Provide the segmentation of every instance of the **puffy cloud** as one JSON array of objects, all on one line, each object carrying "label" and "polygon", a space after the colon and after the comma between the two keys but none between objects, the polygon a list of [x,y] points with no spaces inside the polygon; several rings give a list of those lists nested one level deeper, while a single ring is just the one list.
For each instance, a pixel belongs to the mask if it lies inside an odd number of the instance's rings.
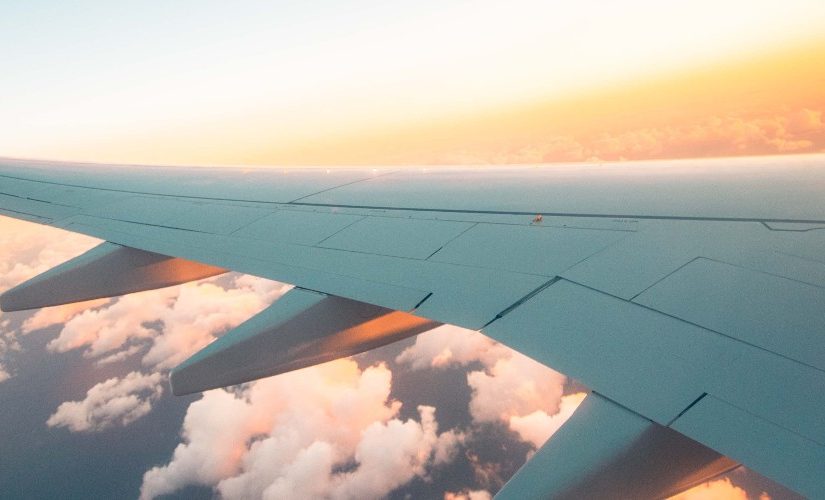
[{"label": "puffy cloud", "polygon": [[12,375],[7,367],[3,363],[7,354],[11,351],[19,351],[21,348],[14,330],[10,329],[10,321],[7,319],[0,321],[0,383],[12,377]]},{"label": "puffy cloud", "polygon": [[68,427],[71,432],[98,431],[117,425],[127,425],[147,414],[151,409],[153,402],[159,398],[163,391],[161,384],[162,376],[158,373],[146,374],[132,372],[122,378],[112,378],[97,384],[87,391],[86,397],[80,401],[71,401],[62,403],[46,422],[49,427]]},{"label": "puffy cloud", "polygon": [[500,420],[510,423],[511,417],[529,415],[538,409],[552,415],[559,411],[564,384],[566,380],[565,376],[512,350],[509,357],[499,359],[488,370],[474,371],[467,375],[468,382],[473,392],[470,407],[470,412],[475,420],[481,422],[490,422]]},{"label": "puffy cloud", "polygon": [[[73,314],[60,331],[59,335],[48,344],[50,350],[61,352],[85,347],[84,356],[95,358],[104,356],[102,363],[120,360],[140,350],[137,345],[149,344],[149,348],[142,360],[144,365],[158,369],[170,369],[210,342],[219,334],[239,324],[264,308],[277,297],[290,289],[287,285],[249,276],[238,276],[233,282],[234,287],[224,288],[214,283],[214,278],[163,289],[137,293],[121,297],[108,305]],[[31,319],[41,325],[52,318]],[[64,314],[58,311],[55,315]]]},{"label": "puffy cloud", "polygon": [[397,419],[400,403],[390,400],[391,372],[382,364],[361,371],[352,360],[339,360],[252,383],[236,393],[220,390],[207,392],[201,400],[190,405],[183,426],[183,442],[176,449],[169,464],[146,471],[141,490],[142,499],[173,492],[189,484],[212,486],[225,498],[263,497],[268,498],[318,497],[341,498],[379,498],[415,477],[425,477],[429,469],[450,459],[464,436],[451,430],[439,434],[433,407],[419,406],[420,421]]},{"label": "puffy cloud", "polygon": [[489,491],[483,490],[475,490],[471,491],[466,490],[459,492],[445,492],[444,496],[444,500],[491,500],[492,496]]},{"label": "puffy cloud", "polygon": [[21,328],[22,333],[28,333],[56,325],[65,323],[74,317],[88,310],[95,309],[110,303],[111,299],[99,299],[94,300],[44,308],[38,310],[31,316],[25,320]]},{"label": "puffy cloud", "polygon": [[[429,464],[438,465],[451,460],[461,436],[452,431],[437,434],[438,427],[435,418],[435,408],[427,406],[419,406],[420,422],[393,419],[388,422],[374,422],[364,431],[355,451],[354,458],[358,465],[357,469],[334,478],[330,496],[334,498],[381,498],[391,491],[406,483],[414,477],[426,475],[426,468]],[[269,498],[285,498],[275,494]]]},{"label": "puffy cloud", "polygon": [[474,419],[479,422],[502,421],[509,424],[512,417],[524,417],[538,411],[554,416],[559,410],[565,380],[565,376],[519,353],[493,341],[477,332],[446,325],[418,336],[414,345],[407,348],[396,358],[397,362],[407,364],[416,369],[454,365],[466,365],[473,362],[480,362],[486,369],[469,372],[466,380],[473,391],[469,409]]},{"label": "puffy cloud", "polygon": [[482,364],[484,370],[475,370],[468,373],[467,380],[472,392],[469,410],[475,422],[502,422],[519,435],[521,439],[538,447],[552,435],[572,414],[585,397],[583,393],[563,396],[565,376],[501,344],[497,343],[477,332],[446,325],[417,336],[414,344],[397,356],[396,362],[409,365],[414,369],[455,365],[467,365],[474,362]]},{"label": "puffy cloud", "polygon": [[586,393],[577,393],[563,396],[562,395],[559,411],[552,415],[542,410],[538,410],[525,416],[514,415],[510,417],[509,427],[519,435],[522,440],[532,443],[537,448],[543,444],[570,418],[586,396]]},{"label": "puffy cloud", "polygon": [[[142,363],[152,368],[169,369],[213,340],[215,336],[235,326],[262,309],[290,288],[286,285],[250,276],[236,276],[230,288],[223,288],[208,280],[165,289],[133,294],[116,299],[104,299],[41,309],[24,321],[20,331],[26,333],[63,323],[59,336],[48,343],[49,350],[60,352],[83,348],[85,357],[100,358],[102,364],[119,361],[149,346]],[[98,240],[52,228],[0,217],[0,253],[9,257],[0,262],[0,292],[73,257],[99,244]],[[6,334],[0,340],[0,368],[8,379],[9,373],[2,364],[11,344]]]},{"label": "puffy cloud", "polygon": [[[106,301],[84,304],[99,307],[82,311],[80,306],[31,317],[30,329],[48,324],[62,317],[71,317],[62,328],[58,337],[48,343],[49,350],[62,352],[85,347],[84,356],[98,358],[97,364],[108,364],[121,361],[149,347],[141,362],[152,369],[164,371],[173,367],[213,340],[216,335],[235,326],[265,307],[277,296],[289,289],[286,285],[248,276],[238,276],[233,280],[234,288],[225,289],[207,280],[164,289],[128,295],[110,302]],[[46,423],[50,426],[65,426],[74,431],[91,431],[104,429],[116,421],[125,426],[152,410],[152,403],[163,391],[158,385],[162,374],[158,371],[150,376],[133,373],[122,380],[112,379],[92,387],[84,401],[63,402]]]},{"label": "puffy cloud", "polygon": [[[748,496],[745,490],[733,485],[729,478],[711,481],[698,486],[672,497],[668,500],[714,500],[718,499],[737,500],[747,500]],[[762,500],[770,500],[769,496],[764,494],[759,498]]]},{"label": "puffy cloud", "polygon": [[499,359],[509,357],[512,351],[502,345],[495,342],[478,332],[451,325],[444,325],[417,336],[414,345],[407,348],[396,358],[396,362],[410,365],[413,369],[438,368],[453,365],[465,365],[478,361],[487,366],[492,366]]},{"label": "puffy cloud", "polygon": [[169,370],[212,341],[216,335],[231,329],[265,308],[278,297],[288,291],[292,286],[250,276],[240,276],[234,283],[235,287],[227,289],[208,283],[184,285],[178,289],[179,293],[170,307],[165,308],[155,320],[163,322],[163,334],[154,338],[152,345],[142,360],[145,365]]},{"label": "puffy cloud", "polygon": [[148,325],[159,318],[173,304],[178,291],[175,287],[159,290],[132,294],[120,298],[107,307],[87,310],[75,316],[64,325],[57,337],[49,342],[48,347],[51,351],[64,352],[84,347],[88,347],[84,353],[88,357],[97,357],[120,348],[128,342],[151,337],[158,333]]},{"label": "puffy cloud", "polygon": [[[0,255],[5,256],[0,262],[0,293],[65,261],[90,249],[100,243],[99,240],[82,235],[0,216]],[[58,240],[60,245],[54,245]]]},{"label": "puffy cloud", "polygon": [[[0,262],[0,293],[57,265],[95,246],[100,241],[85,236],[0,216],[0,254],[3,258]],[[12,377],[12,372],[7,366],[8,352],[21,350],[16,338],[16,333],[11,328],[7,319],[0,323],[0,383]],[[60,245],[54,245],[54,241],[60,241]],[[0,312],[0,318],[4,313]]]}]

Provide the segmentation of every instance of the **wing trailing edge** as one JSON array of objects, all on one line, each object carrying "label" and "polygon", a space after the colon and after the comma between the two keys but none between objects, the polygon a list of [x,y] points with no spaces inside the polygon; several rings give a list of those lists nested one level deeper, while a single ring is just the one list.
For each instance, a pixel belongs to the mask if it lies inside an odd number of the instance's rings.
[{"label": "wing trailing edge", "polygon": [[562,499],[599,498],[635,499],[644,498],[665,498],[678,493],[737,467],[738,463],[669,428],[655,423],[595,393],[591,393],[571,417],[506,484],[496,496],[496,500],[557,498]]},{"label": "wing trailing edge", "polygon": [[122,295],[135,292],[162,288],[225,273],[225,269],[188,260],[136,249],[108,242],[104,242],[83,254],[53,268],[9,290],[0,296],[0,310],[10,312],[52,306]]},{"label": "wing trailing edge", "polygon": [[258,314],[216,340],[173,370],[171,374],[171,382],[174,394],[181,395],[242,383],[310,366],[370,350],[434,328],[440,324],[411,314],[361,302],[302,289],[296,287]]}]

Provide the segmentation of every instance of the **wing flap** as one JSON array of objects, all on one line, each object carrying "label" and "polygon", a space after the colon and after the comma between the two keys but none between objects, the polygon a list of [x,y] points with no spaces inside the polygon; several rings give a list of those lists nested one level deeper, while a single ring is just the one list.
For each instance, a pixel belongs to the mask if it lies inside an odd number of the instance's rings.
[{"label": "wing flap", "polygon": [[665,426],[704,392],[688,360],[666,343],[662,332],[671,332],[675,338],[696,337],[701,329],[694,326],[561,279],[483,329],[484,333],[517,350],[582,382],[600,393]]},{"label": "wing flap", "polygon": [[713,396],[706,396],[673,423],[673,428],[678,431],[746,464],[766,476],[787,485],[809,498],[822,498],[825,494],[825,479],[821,470],[825,462],[825,446],[789,431]]},{"label": "wing flap", "polygon": [[215,341],[174,369],[170,375],[174,394],[181,395],[241,383],[298,369],[352,355],[385,345],[434,328],[441,324],[406,313],[364,303],[300,289],[293,289],[266,309]]},{"label": "wing flap", "polygon": [[671,429],[656,424],[592,392],[571,417],[508,482],[496,496],[496,500],[521,499],[575,499],[590,498],[643,499],[666,498],[736,467],[737,463]]},{"label": "wing flap", "polygon": [[51,269],[7,291],[0,296],[0,308],[4,311],[15,311],[59,305],[166,287],[228,272],[225,269],[179,258],[130,248],[108,242],[104,242],[85,253]]}]

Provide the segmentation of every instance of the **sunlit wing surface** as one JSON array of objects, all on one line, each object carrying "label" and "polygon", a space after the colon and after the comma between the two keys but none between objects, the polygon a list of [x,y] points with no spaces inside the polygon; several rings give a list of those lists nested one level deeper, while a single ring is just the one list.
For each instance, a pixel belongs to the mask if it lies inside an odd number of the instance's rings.
[{"label": "sunlit wing surface", "polygon": [[299,170],[137,167],[0,160],[0,214],[98,237],[108,243],[6,293],[0,302],[7,309],[23,309],[154,288],[233,270],[294,284],[296,288],[270,307],[194,356],[171,374],[177,394],[246,381],[360,352],[447,323],[476,329],[586,384],[593,392],[580,409],[499,494],[509,498],[586,497],[609,491],[634,498],[669,495],[741,463],[811,498],[825,495],[825,156],[810,156],[496,168],[440,168]]}]

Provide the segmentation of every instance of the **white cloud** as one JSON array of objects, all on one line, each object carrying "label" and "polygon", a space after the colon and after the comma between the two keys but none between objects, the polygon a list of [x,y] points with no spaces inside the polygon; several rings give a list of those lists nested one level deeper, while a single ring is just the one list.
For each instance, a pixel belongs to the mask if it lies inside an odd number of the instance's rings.
[{"label": "white cloud", "polygon": [[470,372],[466,377],[473,392],[470,408],[473,419],[481,422],[501,420],[507,422],[515,415],[521,416],[530,414],[538,409],[551,414],[558,412],[564,385],[566,378],[557,372],[512,350],[509,357],[498,359],[493,366],[486,370]]},{"label": "white cloud", "polygon": [[207,485],[214,488],[225,498],[291,498],[314,497],[341,498],[379,498],[416,476],[425,476],[430,468],[451,459],[463,436],[453,431],[438,433],[433,407],[419,407],[420,421],[397,419],[400,403],[390,400],[391,372],[382,364],[361,371],[352,360],[339,360],[256,382],[235,394],[222,390],[208,391],[203,399],[191,404],[183,424],[183,442],[176,449],[169,464],[146,471],[141,490],[142,499],[173,492],[189,484]]},{"label": "white cloud", "polygon": [[70,401],[62,403],[46,422],[49,427],[68,427],[71,432],[98,431],[117,425],[125,426],[147,414],[151,409],[153,402],[159,398],[164,390],[160,384],[162,377],[159,373],[147,374],[132,372],[123,378],[112,378],[97,384],[87,391],[86,397],[80,401]]},{"label": "white cloud", "polygon": [[454,365],[464,366],[475,361],[479,361],[486,366],[492,366],[498,359],[510,356],[511,350],[478,332],[451,325],[443,325],[428,332],[422,333],[416,337],[414,345],[407,348],[396,358],[396,362],[410,365],[414,369],[439,368]]},{"label": "white cloud", "polygon": [[537,448],[541,446],[570,418],[587,395],[584,393],[576,393],[562,396],[559,410],[556,414],[549,414],[541,409],[524,416],[512,415],[509,420],[509,427],[518,434],[523,441],[530,442]]},{"label": "white cloud", "polygon": [[471,491],[466,490],[458,492],[445,492],[443,499],[446,500],[491,500],[492,496],[489,491],[483,490],[473,490]]},{"label": "white cloud", "polygon": [[386,422],[374,422],[364,432],[355,452],[355,459],[359,467],[354,471],[335,478],[334,487],[331,491],[332,498],[381,498],[394,489],[406,483],[414,477],[426,475],[426,467],[431,463],[436,465],[449,462],[452,458],[457,444],[463,439],[461,435],[451,431],[438,435],[435,417],[435,408],[427,406],[419,406],[420,422],[409,420],[403,422],[397,419]]},{"label": "white cloud", "polygon": [[24,321],[21,330],[24,334],[56,325],[65,323],[83,312],[101,307],[110,303],[111,299],[97,299],[88,301],[38,309],[35,313]]},{"label": "white cloud", "polygon": [[178,288],[179,292],[171,306],[166,307],[156,319],[163,323],[162,334],[155,337],[149,350],[143,358],[144,365],[162,369],[171,369],[208,344],[218,335],[238,325],[263,309],[289,290],[291,286],[252,276],[239,276],[234,282],[234,288],[225,289],[211,283],[191,284],[184,285]]},{"label": "white cloud", "polygon": [[[745,490],[733,485],[728,477],[723,479],[716,480],[705,483],[672,497],[668,500],[715,500],[719,499],[734,500],[747,500],[748,496]],[[759,499],[766,500],[770,500],[769,496],[763,494]]]},{"label": "white cloud", "polygon": [[4,217],[0,217],[0,254],[3,258],[0,262],[0,293],[96,246],[101,241],[89,237],[27,222]]},{"label": "white cloud", "polygon": [[112,352],[135,340],[149,338],[157,334],[155,330],[146,326],[150,322],[155,321],[173,304],[178,291],[175,287],[165,289],[132,294],[121,297],[110,305],[102,308],[86,310],[70,319],[62,328],[57,338],[49,342],[48,347],[51,351],[64,352],[84,347],[88,347],[83,354],[88,357],[98,357]]},{"label": "white cloud", "polygon": [[566,377],[543,365],[476,332],[448,325],[417,336],[415,344],[404,350],[395,360],[399,363],[406,364],[416,369],[457,365],[463,366],[475,362],[481,363],[485,369],[468,372],[467,380],[472,392],[470,411],[475,422],[502,422],[526,441],[538,447],[552,435],[572,414],[584,397],[584,393],[562,396]]},{"label": "white cloud", "polygon": [[[95,246],[99,241],[92,238],[26,222],[0,216],[0,255],[4,256],[0,261],[0,293],[29,279]],[[6,319],[0,322],[0,382],[7,380],[13,376],[7,365],[8,352],[21,350],[16,338],[16,332],[10,329],[10,322]],[[60,241],[60,245],[54,245],[54,241]],[[0,317],[5,313],[0,312]]]},{"label": "white cloud", "polygon": [[12,351],[20,351],[21,347],[17,339],[16,332],[10,328],[10,321],[5,319],[0,322],[0,383],[11,378],[12,374],[4,364],[7,354]]},{"label": "white cloud", "polygon": [[[213,283],[214,278],[163,289],[126,295],[103,307],[88,309],[72,316],[65,324],[58,336],[48,344],[50,350],[62,352],[85,347],[84,355],[93,358],[105,357],[101,363],[123,359],[139,350],[136,345],[150,345],[142,360],[144,365],[156,369],[170,369],[213,340],[216,336],[241,323],[267,306],[278,296],[286,292],[290,286],[250,276],[239,276],[233,281],[234,287],[226,289]],[[38,320],[39,324],[46,323],[48,318]]]}]

